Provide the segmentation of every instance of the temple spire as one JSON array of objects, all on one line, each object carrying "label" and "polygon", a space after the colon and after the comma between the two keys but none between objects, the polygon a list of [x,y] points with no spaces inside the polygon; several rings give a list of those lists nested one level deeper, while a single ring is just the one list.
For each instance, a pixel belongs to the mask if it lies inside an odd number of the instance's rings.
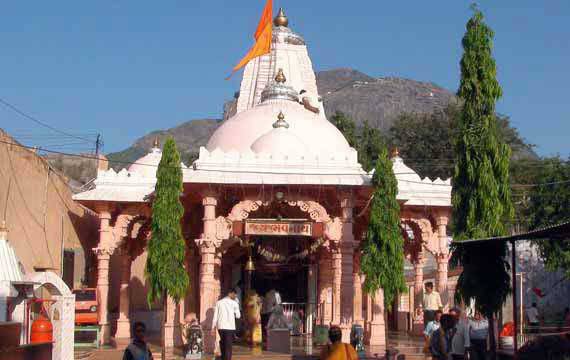
[{"label": "temple spire", "polygon": [[274,20],[274,25],[276,26],[280,26],[287,27],[288,25],[288,19],[284,12],[283,8],[280,8],[278,13]]},{"label": "temple spire", "polygon": [[158,149],[160,148],[160,143],[158,135],[157,138],[156,136],[153,142],[153,148]]}]

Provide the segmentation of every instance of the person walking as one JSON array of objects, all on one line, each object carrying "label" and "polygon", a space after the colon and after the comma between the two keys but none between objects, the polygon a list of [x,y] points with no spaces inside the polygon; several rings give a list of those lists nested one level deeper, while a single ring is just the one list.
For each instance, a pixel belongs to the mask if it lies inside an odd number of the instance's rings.
[{"label": "person walking", "polygon": [[237,301],[237,293],[235,289],[231,289],[227,296],[217,302],[215,307],[212,324],[212,328],[218,331],[220,338],[220,342],[221,360],[231,360],[232,356],[232,347],[236,329],[236,319],[240,319],[241,315],[238,302]]},{"label": "person walking", "polygon": [[146,325],[141,322],[135,322],[133,327],[133,331],[134,335],[132,342],[128,345],[124,352],[123,356],[123,360],[153,360],[152,353],[147,344],[145,340]]},{"label": "person walking", "polygon": [[429,349],[431,337],[433,333],[439,329],[440,325],[440,320],[443,314],[442,310],[437,310],[435,313],[435,317],[433,321],[429,322],[426,326],[424,332],[425,343],[424,348],[424,352],[429,352]]},{"label": "person walking", "polygon": [[442,314],[440,321],[440,326],[431,335],[429,345],[429,350],[434,360],[449,360],[449,355],[451,348],[451,341],[453,336],[452,332],[455,324],[455,320],[452,315],[446,314]]},{"label": "person walking", "polygon": [[487,340],[489,332],[489,324],[487,319],[478,311],[476,311],[473,319],[469,321],[471,351],[472,360],[485,360],[487,352]]},{"label": "person walking", "polygon": [[465,353],[469,351],[471,344],[470,340],[469,323],[466,314],[462,312],[460,308],[452,308],[450,311],[450,315],[454,316],[455,322],[455,326],[453,330],[453,336],[451,342],[451,347],[450,354],[452,360],[461,360],[465,359]]},{"label": "person walking", "polygon": [[427,324],[435,319],[435,311],[444,309],[443,307],[440,295],[437,291],[434,291],[432,282],[427,282],[425,285],[425,291],[423,295],[424,322],[424,330],[427,326]]},{"label": "person walking", "polygon": [[329,339],[330,343],[323,349],[320,356],[320,360],[358,360],[358,356],[355,350],[352,345],[348,344],[342,342],[342,333],[340,327],[336,326],[331,326],[329,330]]}]

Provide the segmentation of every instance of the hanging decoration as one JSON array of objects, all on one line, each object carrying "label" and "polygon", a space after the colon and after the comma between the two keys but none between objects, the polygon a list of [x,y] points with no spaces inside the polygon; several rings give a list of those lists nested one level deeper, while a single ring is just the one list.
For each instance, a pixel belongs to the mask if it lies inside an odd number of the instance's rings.
[{"label": "hanging decoration", "polygon": [[314,254],[322,244],[323,245],[325,242],[324,238],[320,237],[315,242],[311,243],[309,247],[300,252],[289,255],[285,255],[271,248],[260,245],[256,247],[256,252],[268,261],[273,262],[284,262],[286,263],[292,260],[299,260],[304,259],[310,255]]}]

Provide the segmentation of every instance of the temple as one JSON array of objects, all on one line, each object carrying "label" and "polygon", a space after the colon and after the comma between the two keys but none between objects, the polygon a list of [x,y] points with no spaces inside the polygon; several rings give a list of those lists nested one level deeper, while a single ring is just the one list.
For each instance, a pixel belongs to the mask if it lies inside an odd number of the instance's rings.
[{"label": "temple", "polygon": [[[304,38],[290,29],[286,16],[281,12],[274,21],[271,52],[249,62],[244,70],[238,99],[230,118],[222,123],[199,153],[199,158],[188,166],[182,164],[184,189],[181,199],[185,209],[183,224],[190,286],[184,300],[177,304],[168,299],[165,334],[168,347],[181,343],[180,324],[190,317],[196,317],[204,328],[206,350],[213,351],[215,339],[211,326],[212,311],[216,301],[231,287],[242,280],[246,288],[262,295],[275,286],[288,307],[303,310],[304,330],[309,333],[316,324],[339,324],[347,341],[353,323],[364,326],[366,343],[377,346],[386,346],[383,291],[366,295],[361,288],[364,278],[360,271],[361,241],[367,227],[372,191],[371,182],[372,174],[364,171],[357,159],[357,151],[351,147],[338,129],[328,121],[319,97],[315,75]],[[154,190],[156,170],[161,158],[161,147],[157,142],[150,152],[126,169],[116,172],[101,160],[93,189],[75,195],[74,199],[97,213],[100,219],[99,242],[94,251],[97,261],[97,287],[100,299],[99,316],[103,343],[130,336],[131,324],[137,320],[145,321],[151,329],[160,330],[161,305],[156,303],[148,310],[144,270],[151,215],[149,198]],[[424,265],[429,257],[436,268],[435,283],[444,300],[448,303],[448,245],[447,226],[451,209],[451,181],[421,179],[395,151],[392,156],[393,166],[398,182],[398,197],[401,207],[401,220],[407,259],[415,268],[409,303],[421,304]]]}]

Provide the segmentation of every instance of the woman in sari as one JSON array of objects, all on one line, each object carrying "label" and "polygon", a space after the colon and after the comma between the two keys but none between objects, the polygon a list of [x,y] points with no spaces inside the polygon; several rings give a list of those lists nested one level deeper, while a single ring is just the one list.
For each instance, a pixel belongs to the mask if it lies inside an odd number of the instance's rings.
[{"label": "woman in sari", "polygon": [[244,303],[245,312],[246,332],[245,337],[248,343],[252,345],[257,345],[262,343],[261,315],[261,299],[254,290],[250,290],[247,295],[246,299]]}]

